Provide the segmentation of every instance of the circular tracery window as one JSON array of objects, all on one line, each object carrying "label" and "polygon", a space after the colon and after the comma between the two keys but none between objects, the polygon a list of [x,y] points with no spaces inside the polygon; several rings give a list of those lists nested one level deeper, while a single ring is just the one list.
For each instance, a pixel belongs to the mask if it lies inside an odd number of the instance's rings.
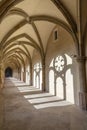
[{"label": "circular tracery window", "polygon": [[34,69],[37,73],[38,72],[41,70],[41,63],[38,63],[34,65]]},{"label": "circular tracery window", "polygon": [[55,69],[59,72],[61,72],[64,68],[64,63],[65,65],[64,58],[62,56],[58,56],[55,60]]}]

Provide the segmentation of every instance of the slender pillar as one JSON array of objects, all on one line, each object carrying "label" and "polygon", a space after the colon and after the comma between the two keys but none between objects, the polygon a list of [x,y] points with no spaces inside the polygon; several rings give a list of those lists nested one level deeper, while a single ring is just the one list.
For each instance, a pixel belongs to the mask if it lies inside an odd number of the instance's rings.
[{"label": "slender pillar", "polygon": [[43,60],[42,63],[42,91],[46,91],[45,80],[45,60]]},{"label": "slender pillar", "polygon": [[79,104],[81,108],[86,110],[87,108],[87,92],[86,79],[86,74],[85,61],[86,60],[85,57],[80,57],[77,59],[79,66],[79,76],[80,86],[79,99]]},{"label": "slender pillar", "polygon": [[24,64],[24,66],[23,77],[23,81],[26,82],[26,68]]},{"label": "slender pillar", "polygon": [[18,68],[18,79],[21,80],[21,70],[22,69]]},{"label": "slender pillar", "polygon": [[2,83],[1,72],[1,68],[2,64],[1,66],[2,62],[2,53],[0,49],[0,90],[2,85]]},{"label": "slender pillar", "polygon": [[30,85],[32,86],[33,85],[32,76],[32,63],[30,63]]},{"label": "slender pillar", "polygon": [[0,65],[0,88],[3,88],[4,86],[4,72],[3,65]]},{"label": "slender pillar", "polygon": [[0,88],[3,88],[4,86],[4,65],[2,61],[3,54],[1,50],[0,51]]},{"label": "slender pillar", "polygon": [[0,68],[0,91],[2,87],[2,83],[1,72],[1,65]]}]

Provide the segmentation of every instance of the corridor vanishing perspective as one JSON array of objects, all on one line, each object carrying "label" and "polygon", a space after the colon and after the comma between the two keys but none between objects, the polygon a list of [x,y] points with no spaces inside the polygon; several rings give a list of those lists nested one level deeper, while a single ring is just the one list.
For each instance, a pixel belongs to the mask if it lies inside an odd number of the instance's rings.
[{"label": "corridor vanishing perspective", "polygon": [[87,0],[23,0],[0,0],[0,130],[87,130],[87,124],[86,126],[87,116]]},{"label": "corridor vanishing perspective", "polygon": [[[67,101],[61,100],[59,98],[48,93],[44,93],[39,89],[32,87],[32,85],[29,89],[25,83],[18,80],[14,78],[7,78],[5,81],[5,88],[3,92],[3,106],[2,110],[3,116],[1,113],[0,118],[0,120],[2,116],[2,126],[0,121],[0,130],[42,130],[59,130],[57,129],[64,130],[86,130],[87,126],[87,115],[84,113],[79,109]],[[0,114],[1,112],[1,107],[0,109]],[[4,114],[3,112],[4,110]]]}]

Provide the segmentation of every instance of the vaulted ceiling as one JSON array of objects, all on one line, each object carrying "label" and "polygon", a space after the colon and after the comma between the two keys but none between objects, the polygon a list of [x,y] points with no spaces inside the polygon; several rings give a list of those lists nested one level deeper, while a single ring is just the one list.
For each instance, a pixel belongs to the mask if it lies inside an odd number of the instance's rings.
[{"label": "vaulted ceiling", "polygon": [[72,37],[76,39],[76,35],[77,27],[76,25],[77,21],[77,4],[78,6],[77,0],[73,0],[71,3],[71,0],[0,0],[0,45],[1,53],[3,53],[3,61],[6,67],[9,66],[13,66],[13,64],[17,66],[19,66],[22,62],[24,65],[24,62],[26,58],[31,62],[32,57],[34,49],[37,49],[39,52],[42,58],[44,58],[47,45],[49,37],[52,31],[56,25],[59,25],[66,29],[72,36]]}]

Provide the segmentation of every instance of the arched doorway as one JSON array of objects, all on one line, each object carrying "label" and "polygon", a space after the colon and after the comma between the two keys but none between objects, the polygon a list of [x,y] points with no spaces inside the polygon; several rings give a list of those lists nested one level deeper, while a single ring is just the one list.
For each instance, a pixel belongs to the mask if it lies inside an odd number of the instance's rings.
[{"label": "arched doorway", "polygon": [[7,67],[5,71],[5,77],[12,77],[13,73],[12,69],[9,67]]}]

